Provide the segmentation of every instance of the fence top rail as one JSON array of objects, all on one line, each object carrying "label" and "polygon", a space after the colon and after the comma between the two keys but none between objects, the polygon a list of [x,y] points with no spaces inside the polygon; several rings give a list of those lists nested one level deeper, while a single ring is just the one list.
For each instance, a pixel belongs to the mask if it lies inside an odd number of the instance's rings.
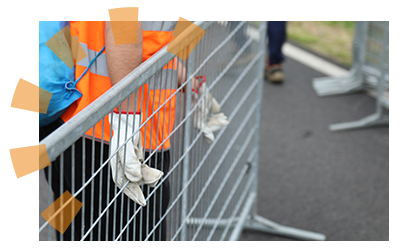
[{"label": "fence top rail", "polygon": [[[41,145],[46,145],[47,153],[50,161],[53,161],[65,150],[83,135],[92,127],[101,120],[132,93],[137,90],[155,73],[159,70],[172,59],[176,56],[175,55],[167,51],[167,45],[131,72],[111,88],[77,114],[67,122],[61,126],[55,131],[40,142]],[[193,24],[195,24],[203,29],[207,29],[214,21],[198,21]]]}]

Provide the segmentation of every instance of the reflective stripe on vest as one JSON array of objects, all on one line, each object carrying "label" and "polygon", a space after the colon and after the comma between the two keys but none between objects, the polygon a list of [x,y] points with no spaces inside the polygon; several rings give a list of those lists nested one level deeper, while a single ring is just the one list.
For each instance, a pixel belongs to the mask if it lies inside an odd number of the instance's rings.
[{"label": "reflective stripe on vest", "polygon": [[[90,72],[94,74],[97,74],[102,76],[109,77],[108,72],[106,56],[106,54],[102,53],[94,62],[90,68]],[[85,52],[87,56],[76,64],[82,66],[87,67],[92,59],[96,57],[96,56],[99,52],[89,49],[87,44],[80,42],[82,43],[80,43]]]}]

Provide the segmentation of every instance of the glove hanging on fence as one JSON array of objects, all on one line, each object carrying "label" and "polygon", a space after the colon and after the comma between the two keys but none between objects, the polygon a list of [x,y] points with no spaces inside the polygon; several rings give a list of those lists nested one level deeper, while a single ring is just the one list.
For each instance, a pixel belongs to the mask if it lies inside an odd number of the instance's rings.
[{"label": "glove hanging on fence", "polygon": [[[203,129],[203,134],[207,141],[210,145],[215,139],[213,132],[217,131],[229,124],[227,117],[221,112],[221,108],[219,104],[216,100],[211,94],[207,86],[205,76],[196,77],[196,80],[200,80],[192,90],[192,95],[193,99],[192,106],[199,102],[198,111],[195,120],[195,124],[198,129]],[[211,117],[207,117],[209,113],[212,113]],[[194,90],[198,88],[198,91]]]},{"label": "glove hanging on fence", "polygon": [[[123,192],[131,199],[142,206],[146,206],[146,202],[140,186],[145,184],[151,187],[155,187],[163,175],[163,172],[154,168],[149,167],[143,163],[144,158],[140,130],[130,139],[129,139],[125,146],[121,147],[117,154],[112,157],[110,161],[113,179],[114,181],[120,189],[129,181]],[[115,111],[111,122],[111,114],[109,119],[112,125],[113,135],[111,141],[111,155],[122,145],[124,145],[125,141],[139,128],[141,121],[141,117],[140,113],[129,112],[129,114],[121,112]],[[124,162],[125,164],[125,172],[124,169]]]}]

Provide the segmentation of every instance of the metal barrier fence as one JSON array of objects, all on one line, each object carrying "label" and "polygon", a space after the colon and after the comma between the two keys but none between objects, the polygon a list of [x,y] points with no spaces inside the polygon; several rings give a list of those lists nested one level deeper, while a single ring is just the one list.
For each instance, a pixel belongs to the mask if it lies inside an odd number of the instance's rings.
[{"label": "metal barrier fence", "polygon": [[356,31],[353,43],[353,64],[351,69],[345,76],[338,78],[322,77],[324,78],[317,78],[313,80],[313,87],[319,96],[324,96],[340,94],[352,93],[363,90],[369,90],[374,89],[376,97],[376,109],[375,113],[360,120],[330,125],[330,130],[334,131],[341,130],[358,128],[384,124],[389,124],[389,117],[383,113],[383,107],[389,108],[388,92],[389,90],[389,21],[361,21],[356,23]]},{"label": "metal barrier fence", "polygon": [[[257,194],[260,112],[262,97],[266,22],[238,22],[194,22],[207,32],[186,60],[182,60],[163,48],[68,122],[40,142],[46,144],[49,157],[54,164],[42,170],[48,177],[49,189],[47,194],[50,206],[52,199],[51,186],[57,199],[66,189],[84,205],[64,234],[56,233],[57,240],[238,240],[244,227],[306,240],[325,240],[325,235],[280,225],[257,215]],[[136,100],[150,100],[143,97],[145,83],[167,89],[174,89],[168,98],[161,98],[161,92],[154,91],[153,95],[160,95],[160,108],[146,112],[138,102],[133,109],[142,113],[142,125],[134,130],[133,134],[119,148],[124,150],[124,160],[126,152],[123,147],[138,133],[147,137],[149,125],[157,126],[160,130],[163,141],[146,151],[144,163],[161,170],[165,173],[155,187],[142,186],[147,205],[143,207],[130,200],[124,192],[130,182],[123,180],[122,190],[113,183],[110,167],[110,159],[119,156],[112,152],[104,137],[104,124],[101,132],[102,138],[95,138],[95,123],[117,116],[111,112],[125,100],[129,103],[129,96],[133,93]],[[229,125],[214,133],[215,137],[211,144],[204,136],[205,128],[197,125],[202,122],[208,92],[219,102],[222,112],[228,117]],[[48,223],[44,221],[39,230],[40,240],[54,240],[54,232]],[[191,89],[199,90],[192,80],[204,75],[209,89],[197,96]],[[165,129],[165,120],[157,120],[161,111],[167,109],[176,111],[168,114],[175,117],[175,122]],[[182,67],[186,68],[187,78],[179,87],[177,79]],[[172,59],[177,61],[177,70],[164,70]],[[91,138],[84,134],[88,131],[94,132]],[[168,139],[171,145],[169,149],[164,148]],[[164,131],[170,135],[163,136]]]}]

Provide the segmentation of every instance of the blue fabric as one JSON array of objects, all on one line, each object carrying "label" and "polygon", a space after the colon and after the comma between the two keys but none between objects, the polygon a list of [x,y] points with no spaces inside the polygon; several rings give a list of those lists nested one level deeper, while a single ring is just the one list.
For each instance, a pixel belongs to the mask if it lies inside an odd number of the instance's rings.
[{"label": "blue fabric", "polygon": [[58,32],[70,23],[67,21],[39,21],[39,87],[53,93],[48,107],[47,114],[39,113],[39,127],[47,125],[53,122],[63,114],[72,103],[82,97],[82,93],[75,88],[75,66],[70,69],[45,43]]}]

